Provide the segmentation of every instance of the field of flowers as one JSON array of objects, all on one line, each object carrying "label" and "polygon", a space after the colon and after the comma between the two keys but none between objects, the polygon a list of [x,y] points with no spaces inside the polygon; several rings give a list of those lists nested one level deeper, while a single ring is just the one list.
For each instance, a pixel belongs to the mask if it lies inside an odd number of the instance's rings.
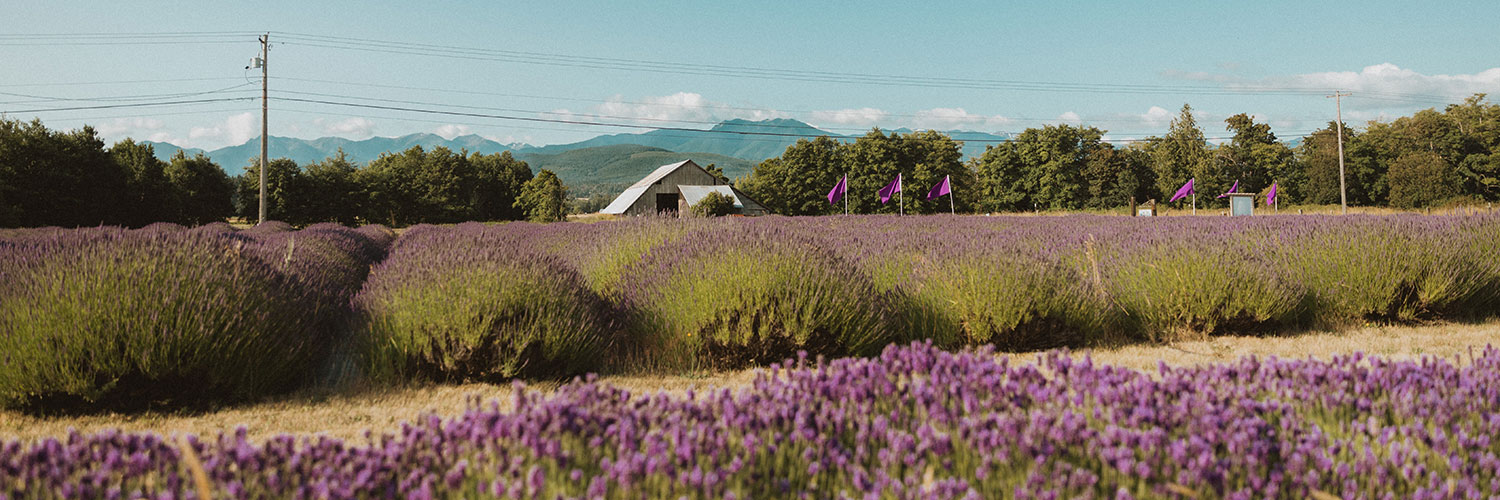
[{"label": "field of flowers", "polygon": [[0,230],[0,406],[34,411],[163,408],[241,401],[307,386],[557,377],[579,374],[731,368],[769,364],[803,352],[826,357],[873,356],[886,346],[926,340],[944,349],[989,345],[1007,351],[1200,337],[1225,332],[1268,332],[1370,321],[1409,321],[1490,315],[1500,303],[1500,216],[1313,216],[1132,218],[1100,216],[1038,217],[871,216],[803,218],[639,219],[590,224],[413,226],[398,238],[387,228],[316,225],[300,230],[275,222],[240,231],[221,224],[192,228],[163,224],[141,228]]},{"label": "field of flowers", "polygon": [[1015,363],[985,348],[952,353],[925,343],[888,347],[876,357],[818,361],[799,358],[760,372],[750,387],[681,396],[631,394],[585,378],[545,396],[518,388],[513,412],[473,401],[468,412],[450,419],[432,416],[358,442],[284,436],[254,444],[241,431],[208,439],[108,432],[28,443],[0,442],[0,498],[668,498],[1423,498],[1487,498],[1500,492],[1500,350],[1486,349],[1460,367],[1441,360],[1394,362],[1354,355],[1325,361],[1245,358],[1219,367],[1162,368],[1155,374],[1100,365],[1054,352],[1036,364]]}]

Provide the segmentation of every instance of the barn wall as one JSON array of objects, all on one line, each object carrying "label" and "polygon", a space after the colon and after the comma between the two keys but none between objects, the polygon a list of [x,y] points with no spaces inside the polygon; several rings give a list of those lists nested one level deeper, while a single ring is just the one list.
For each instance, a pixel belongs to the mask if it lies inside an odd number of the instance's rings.
[{"label": "barn wall", "polygon": [[699,168],[688,165],[684,165],[661,179],[648,188],[627,211],[627,215],[643,215],[654,214],[657,193],[678,193],[678,185],[712,185],[716,184],[717,179]]}]

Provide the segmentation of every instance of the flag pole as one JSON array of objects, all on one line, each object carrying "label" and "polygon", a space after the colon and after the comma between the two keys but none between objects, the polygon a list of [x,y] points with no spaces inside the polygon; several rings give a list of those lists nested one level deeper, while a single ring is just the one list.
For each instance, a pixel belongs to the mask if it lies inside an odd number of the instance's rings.
[{"label": "flag pole", "polygon": [[898,172],[897,186],[898,200],[898,215],[904,215],[904,191],[904,187],[902,181],[901,176]]},{"label": "flag pole", "polygon": [[847,185],[848,175],[847,171],[844,177],[844,187],[845,185],[844,192],[844,215],[849,215],[848,206]]},{"label": "flag pole", "polygon": [[951,176],[945,176],[945,182],[949,190],[948,194],[950,197],[950,215],[956,215],[956,210],[954,207],[954,195],[952,190],[951,181]]},{"label": "flag pole", "polygon": [[1195,189],[1193,193],[1192,208],[1192,214],[1196,216],[1196,194]]}]

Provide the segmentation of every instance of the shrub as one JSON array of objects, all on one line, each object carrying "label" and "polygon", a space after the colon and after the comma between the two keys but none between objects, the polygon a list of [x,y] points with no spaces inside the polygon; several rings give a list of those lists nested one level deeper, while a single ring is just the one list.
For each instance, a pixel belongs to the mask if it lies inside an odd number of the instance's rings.
[{"label": "shrub", "polygon": [[0,401],[2,405],[37,410],[135,409],[159,405],[241,400],[292,388],[316,361],[326,345],[326,334],[316,328],[319,318],[308,313],[310,295],[297,281],[244,251],[245,240],[224,234],[201,232],[124,231],[107,228],[77,231],[71,238],[1,247],[5,281],[0,294]]},{"label": "shrub", "polygon": [[711,192],[706,195],[696,204],[689,208],[692,215],[700,217],[717,217],[729,215],[734,213],[735,209],[734,205],[735,201],[734,197],[717,192]]},{"label": "shrub", "polygon": [[819,356],[872,355],[894,338],[894,320],[887,295],[878,291],[853,265],[825,250],[829,242],[768,225],[732,222],[694,233],[676,242],[654,248],[626,279],[625,306],[634,316],[635,340],[640,343],[644,363],[668,367],[700,366],[735,367],[774,361],[803,351]]},{"label": "shrub", "polygon": [[523,248],[530,224],[510,224],[500,227],[466,224],[451,228],[415,227],[400,239],[388,260],[376,267],[357,300],[366,320],[361,345],[371,374],[376,380],[397,381],[414,377],[438,380],[497,380],[519,376],[553,376],[577,374],[592,368],[600,353],[612,344],[608,305],[585,287],[582,278],[560,259]]}]

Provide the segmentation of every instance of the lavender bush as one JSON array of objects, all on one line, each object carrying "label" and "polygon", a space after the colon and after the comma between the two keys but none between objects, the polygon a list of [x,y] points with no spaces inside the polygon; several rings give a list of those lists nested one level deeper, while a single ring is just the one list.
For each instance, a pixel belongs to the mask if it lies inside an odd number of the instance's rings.
[{"label": "lavender bush", "polygon": [[[760,372],[749,387],[678,396],[635,394],[585,379],[546,395],[518,389],[513,411],[478,405],[451,420],[430,416],[360,442],[281,436],[262,443],[248,442],[243,431],[205,440],[185,439],[209,479],[214,497],[369,498],[1269,498],[1483,498],[1500,494],[1496,436],[1500,423],[1500,350],[1486,349],[1459,366],[1435,359],[1397,362],[1355,355],[1325,361],[1246,358],[1224,365],[1160,369],[1155,375],[1097,364],[1053,351],[1033,366],[995,357],[988,349],[954,353],[920,344],[888,348],[876,358],[810,362],[804,357]],[[34,443],[0,442],[0,494],[10,498],[75,497],[123,498],[196,497],[183,447],[155,435],[105,432]]]},{"label": "lavender bush", "polygon": [[582,278],[559,258],[527,248],[531,233],[546,227],[530,224],[485,225],[473,223],[449,227],[420,226],[410,229],[396,244],[389,259],[376,267],[357,300],[366,325],[359,342],[366,359],[369,375],[378,380],[395,381],[423,378],[442,380],[498,380],[522,375],[547,376],[583,373],[613,341],[614,329],[608,304],[584,286]]},{"label": "lavender bush", "polygon": [[246,399],[296,387],[320,364],[350,314],[349,300],[382,250],[353,230],[328,228],[264,234],[238,233],[231,228],[210,226],[188,230],[160,226],[131,230],[108,228],[27,232],[6,237],[0,248],[0,374],[0,405],[38,410],[130,409]]}]

